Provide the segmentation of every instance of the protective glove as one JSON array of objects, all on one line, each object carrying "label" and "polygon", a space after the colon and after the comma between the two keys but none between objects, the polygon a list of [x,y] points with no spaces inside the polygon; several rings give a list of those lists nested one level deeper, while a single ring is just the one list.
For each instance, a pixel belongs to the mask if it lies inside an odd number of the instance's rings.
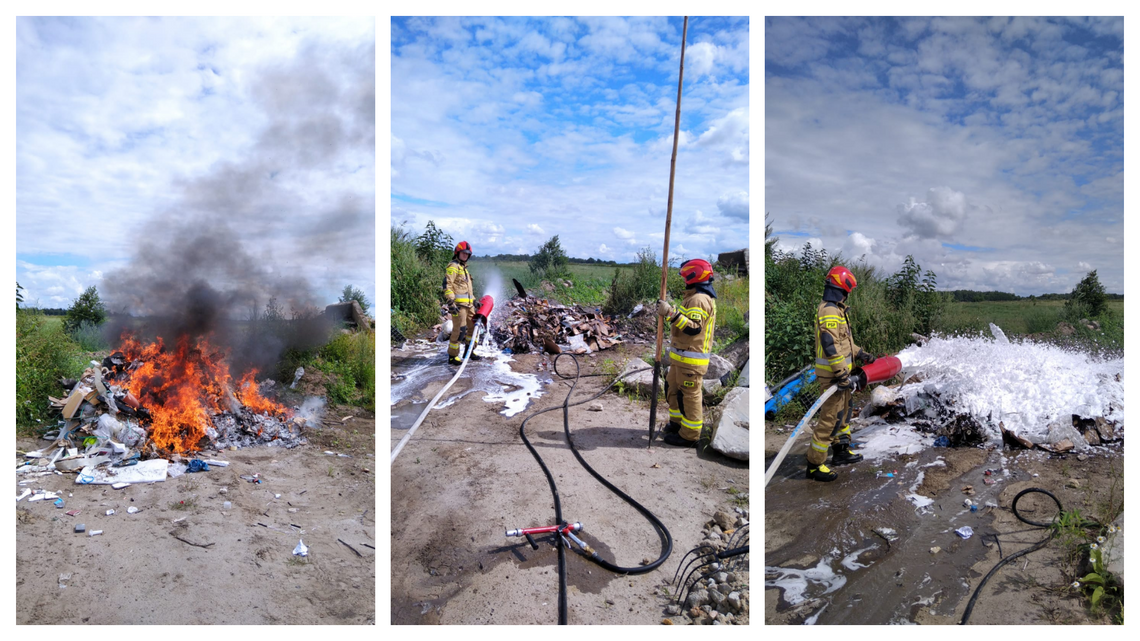
[{"label": "protective glove", "polygon": [[869,353],[864,350],[860,350],[859,354],[856,356],[865,364],[872,364],[877,360],[876,357]]},{"label": "protective glove", "polygon": [[667,302],[663,300],[657,300],[657,315],[664,317],[668,317],[672,314],[673,310],[672,306]]},{"label": "protective glove", "polygon": [[850,391],[854,394],[858,389],[858,383],[855,377],[852,376],[848,376],[836,384],[837,389],[841,391]]},{"label": "protective glove", "polygon": [[453,315],[457,315],[459,313],[459,309],[457,305],[453,302],[448,304],[448,309],[449,313]]}]

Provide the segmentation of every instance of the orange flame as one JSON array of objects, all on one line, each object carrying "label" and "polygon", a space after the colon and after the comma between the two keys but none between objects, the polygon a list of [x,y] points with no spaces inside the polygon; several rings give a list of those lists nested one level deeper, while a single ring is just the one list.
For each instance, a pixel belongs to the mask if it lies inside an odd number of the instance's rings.
[{"label": "orange flame", "polygon": [[255,412],[285,417],[290,414],[286,408],[261,396],[255,378],[257,370],[252,369],[243,375],[239,386],[235,387],[226,362],[226,351],[212,347],[207,338],[200,338],[193,344],[188,336],[180,336],[174,349],[168,351],[161,338],[145,346],[125,332],[120,349],[129,361],[141,361],[141,366],[130,371],[118,382],[151,411],[150,438],[158,448],[175,452],[196,451],[211,422],[211,416],[227,410],[237,409],[234,404],[241,404]]}]

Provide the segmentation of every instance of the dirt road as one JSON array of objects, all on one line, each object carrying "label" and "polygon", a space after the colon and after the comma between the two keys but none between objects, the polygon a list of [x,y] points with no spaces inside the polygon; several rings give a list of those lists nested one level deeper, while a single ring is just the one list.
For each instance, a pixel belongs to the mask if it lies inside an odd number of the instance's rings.
[{"label": "dirt road", "polygon": [[[1113,476],[1123,474],[1122,446],[1098,448],[1088,457],[1071,454],[1053,457],[1041,451],[965,448],[928,448],[918,453],[838,468],[840,479],[828,484],[805,481],[803,441],[786,460],[766,491],[765,620],[768,624],[829,623],[885,624],[890,623],[955,624],[981,579],[1001,558],[1039,542],[1047,533],[1016,520],[1009,508],[1016,493],[1036,486],[1053,492],[1067,509],[1077,508],[1085,515],[1098,515],[1110,501],[1123,501],[1123,482],[1114,485]],[[1107,616],[1090,616],[1080,595],[1066,588],[1075,569],[1063,545],[1052,544],[1001,570],[985,587],[970,618],[970,624],[1109,623]],[[766,461],[771,461],[791,430],[768,422],[765,441]],[[923,509],[907,498],[912,493],[934,499]],[[964,540],[953,531],[968,524],[974,533]],[[963,503],[968,498],[981,507],[973,513]],[[963,494],[964,486],[971,486],[975,494]]]},{"label": "dirt road", "polygon": [[[483,402],[483,393],[468,394],[455,403],[433,411],[392,466],[392,624],[552,624],[557,622],[557,556],[550,539],[541,539],[537,552],[522,539],[504,537],[504,530],[553,524],[553,500],[543,473],[518,436],[520,422],[538,409],[560,405],[571,385],[556,378],[525,411],[510,419],[501,415],[502,403]],[[660,624],[667,601],[658,588],[671,579],[683,554],[702,539],[702,527],[717,510],[735,506],[726,488],[748,493],[748,466],[710,452],[699,454],[659,443],[648,450],[648,404],[609,393],[598,400],[603,410],[589,411],[586,405],[571,409],[571,429],[580,450],[594,468],[657,515],[674,539],[672,556],[660,568],[643,575],[621,576],[610,573],[574,554],[567,554],[570,624]],[[657,559],[663,545],[651,525],[633,508],[605,489],[578,464],[564,441],[561,412],[549,412],[527,423],[528,434],[558,482],[564,518],[584,523],[583,538],[610,560],[626,567]],[[623,360],[615,350],[583,358],[583,373],[593,372],[605,359]],[[522,354],[510,365],[516,372],[535,372],[542,357]],[[591,396],[602,388],[601,378],[582,378],[574,398]],[[445,381],[428,383],[419,396],[429,400]],[[404,435],[404,430],[392,429],[392,446]],[[468,368],[490,367],[486,361],[468,364]]]},{"label": "dirt road", "polygon": [[[17,503],[16,552],[17,623],[47,624],[371,624],[375,622],[375,549],[375,497],[374,419],[370,416],[343,423],[330,419],[322,429],[306,429],[310,444],[290,450],[265,446],[208,454],[231,462],[229,466],[118,490],[102,485],[75,485],[75,474],[42,477],[32,486],[61,491],[66,506],[58,509],[49,501]],[[77,522],[104,533],[93,537],[73,532]],[[18,450],[34,449],[47,443],[28,439],[17,442]],[[292,554],[300,539],[310,548],[307,560]],[[327,414],[338,418],[361,411],[334,409]],[[238,477],[259,473],[263,483],[254,484]],[[351,458],[325,455],[325,449],[351,454]],[[346,541],[360,556],[338,541]],[[80,510],[74,518],[64,512]]]}]

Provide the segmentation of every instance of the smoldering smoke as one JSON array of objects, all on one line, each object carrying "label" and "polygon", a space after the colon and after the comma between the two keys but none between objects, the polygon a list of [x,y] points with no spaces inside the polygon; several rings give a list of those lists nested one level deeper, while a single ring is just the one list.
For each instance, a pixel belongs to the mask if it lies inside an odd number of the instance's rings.
[{"label": "smoldering smoke", "polygon": [[318,300],[310,275],[335,272],[338,265],[374,265],[374,191],[345,188],[338,193],[325,190],[316,201],[297,186],[318,183],[323,176],[343,174],[342,164],[374,161],[375,119],[374,43],[352,49],[325,45],[301,47],[292,63],[264,69],[249,86],[249,93],[267,116],[267,124],[241,158],[216,164],[207,175],[174,181],[177,203],[141,226],[129,265],[106,275],[101,289],[113,319],[107,328],[112,345],[128,326],[143,338],[160,337],[170,346],[181,337],[210,336],[212,344],[229,350],[231,367],[270,369],[287,348],[313,348],[326,341],[331,326],[320,313],[331,300]]}]

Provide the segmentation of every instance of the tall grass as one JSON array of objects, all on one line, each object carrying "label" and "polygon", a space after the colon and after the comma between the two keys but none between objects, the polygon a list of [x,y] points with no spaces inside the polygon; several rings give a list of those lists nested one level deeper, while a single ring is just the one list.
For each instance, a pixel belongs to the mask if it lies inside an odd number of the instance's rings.
[{"label": "tall grass", "polygon": [[742,338],[747,340],[749,333],[744,318],[749,309],[749,278],[734,278],[730,281],[718,279],[714,284],[717,294],[717,304],[716,335],[713,351],[719,352],[732,343]]},{"label": "tall grass", "polygon": [[[661,264],[657,262],[655,252],[648,247],[638,251],[638,261],[627,269],[615,268],[611,282],[608,295],[602,307],[604,314],[627,314],[639,303],[656,300],[660,297],[661,275]],[[670,268],[667,283],[667,291],[670,298],[679,298],[684,290],[684,283],[677,271]]]},{"label": "tall grass", "polygon": [[110,349],[110,345],[103,333],[102,326],[91,321],[84,320],[80,322],[71,335],[80,348],[86,352],[97,352]]},{"label": "tall grass", "polygon": [[60,378],[73,377],[82,371],[86,359],[79,346],[64,332],[61,324],[57,322],[48,322],[43,315],[34,310],[18,310],[17,314],[16,359],[16,423],[21,433],[30,434],[40,430],[51,416],[47,398],[50,395],[61,396],[63,391],[58,382]]},{"label": "tall grass", "polygon": [[391,266],[392,325],[403,335],[409,336],[438,322],[446,263],[437,265],[426,260],[417,253],[415,238],[408,233],[396,228],[391,228],[391,243],[392,247]]}]

